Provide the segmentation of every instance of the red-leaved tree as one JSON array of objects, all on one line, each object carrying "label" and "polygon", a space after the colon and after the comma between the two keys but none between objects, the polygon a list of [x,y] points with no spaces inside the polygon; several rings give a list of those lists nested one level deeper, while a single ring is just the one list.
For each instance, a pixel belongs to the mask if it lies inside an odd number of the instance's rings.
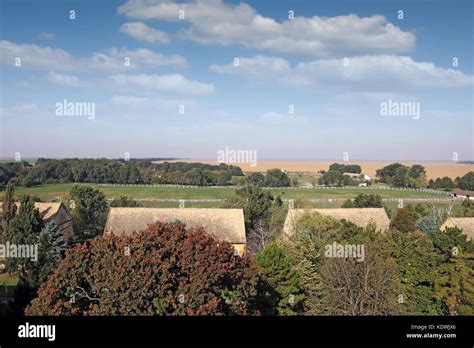
[{"label": "red-leaved tree", "polygon": [[69,250],[65,258],[38,291],[38,295],[25,310],[26,315],[245,315],[258,314],[258,288],[259,278],[257,270],[249,258],[236,255],[231,245],[226,242],[218,242],[201,228],[186,229],[183,224],[158,223],[150,226],[145,230],[128,236],[100,236],[76,246]]}]

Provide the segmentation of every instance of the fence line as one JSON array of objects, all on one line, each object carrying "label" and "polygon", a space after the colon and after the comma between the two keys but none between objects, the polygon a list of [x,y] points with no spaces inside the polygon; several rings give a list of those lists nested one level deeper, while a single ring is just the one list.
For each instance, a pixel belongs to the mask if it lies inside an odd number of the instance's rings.
[{"label": "fence line", "polygon": [[[154,202],[174,202],[178,203],[182,202],[197,203],[205,203],[224,202],[226,199],[185,199],[163,198],[134,198],[135,201]],[[397,202],[401,201],[414,202],[449,202],[460,201],[464,199],[458,197],[456,198],[452,198],[385,198],[381,200],[384,202]],[[350,198],[317,198],[313,199],[307,199],[308,201],[313,202],[343,202]],[[294,200],[285,198],[281,200],[287,202]],[[109,198],[106,200],[112,201],[114,198]]]},{"label": "fence line", "polygon": [[[414,188],[378,186],[369,186],[365,187],[351,186],[345,186],[341,187],[333,186],[298,187],[289,186],[287,187],[261,187],[262,189],[267,190],[283,189],[286,190],[322,190],[326,189],[333,190],[355,189],[366,190],[398,190],[409,191],[424,192],[443,195],[449,195],[450,192],[431,189],[421,188]],[[189,185],[167,184],[116,184],[100,183],[102,184],[95,184],[99,186],[110,187],[151,187],[178,188],[186,188],[213,189],[229,189],[236,190],[245,186],[207,186]]]}]

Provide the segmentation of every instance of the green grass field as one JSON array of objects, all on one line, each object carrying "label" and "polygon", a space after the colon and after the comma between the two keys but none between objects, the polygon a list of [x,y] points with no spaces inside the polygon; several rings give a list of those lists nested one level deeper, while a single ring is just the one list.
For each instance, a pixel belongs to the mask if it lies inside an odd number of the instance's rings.
[{"label": "green grass field", "polygon": [[[226,199],[236,191],[232,188],[192,187],[187,188],[179,187],[126,186],[102,186],[90,184],[89,186],[96,188],[102,191],[107,198],[114,198],[122,196],[126,196],[137,199],[149,198],[172,199]],[[298,197],[303,197],[307,199],[320,199],[341,198],[343,199],[355,197],[358,193],[367,193],[378,194],[383,198],[443,198],[448,196],[441,194],[411,190],[368,189],[355,187],[351,188],[329,189],[280,188],[270,189],[273,195],[280,195],[285,199],[294,199]],[[25,188],[17,188],[16,193],[17,198],[25,194],[29,194],[44,201],[48,201],[60,199],[66,197],[74,184],[51,184]],[[0,198],[4,196],[4,192],[0,192]]]}]

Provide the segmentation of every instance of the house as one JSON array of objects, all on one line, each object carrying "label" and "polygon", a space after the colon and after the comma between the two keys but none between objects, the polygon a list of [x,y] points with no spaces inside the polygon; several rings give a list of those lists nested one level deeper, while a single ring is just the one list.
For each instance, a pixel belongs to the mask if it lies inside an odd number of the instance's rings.
[{"label": "house", "polygon": [[361,173],[362,174],[356,173],[351,173],[347,172],[342,174],[350,177],[354,179],[356,179],[362,181],[370,181],[371,179],[371,177],[365,174]]},{"label": "house", "polygon": [[212,235],[217,239],[229,242],[235,249],[238,254],[242,255],[245,249],[246,241],[245,227],[243,209],[213,209],[191,208],[182,209],[168,208],[145,208],[137,207],[135,208],[110,208],[104,230],[104,234],[112,234],[116,235],[129,234],[135,231],[145,230],[149,225],[158,222],[173,222],[178,220],[184,223],[188,227],[193,227],[202,226],[206,232]]},{"label": "house", "polygon": [[[63,203],[57,202],[51,202],[47,203],[39,202],[35,202],[34,206],[39,212],[42,219],[45,223],[51,221],[55,223],[58,227],[63,236],[66,241],[72,236],[73,230],[73,219],[69,212],[66,208]],[[2,203],[0,203],[0,214],[3,210],[2,207]],[[17,201],[17,212],[20,205]]]},{"label": "house", "polygon": [[295,233],[297,224],[300,217],[307,212],[316,212],[326,216],[329,216],[335,219],[340,220],[344,219],[353,223],[356,225],[364,228],[371,222],[375,223],[378,229],[385,230],[389,228],[390,221],[386,213],[384,208],[333,208],[331,209],[289,209],[284,225],[283,231],[286,235],[290,236]]},{"label": "house", "polygon": [[458,218],[450,217],[441,225],[440,230],[443,231],[447,228],[452,228],[456,227],[463,230],[463,234],[467,235],[467,239],[471,240],[472,239],[474,238],[474,217],[464,217]]}]

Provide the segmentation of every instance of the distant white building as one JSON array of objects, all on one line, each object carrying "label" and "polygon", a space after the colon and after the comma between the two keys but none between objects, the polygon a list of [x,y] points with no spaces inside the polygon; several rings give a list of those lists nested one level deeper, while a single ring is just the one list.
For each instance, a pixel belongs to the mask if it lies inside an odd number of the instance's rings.
[{"label": "distant white building", "polygon": [[371,177],[367,175],[362,173],[363,174],[353,173],[343,173],[343,175],[346,175],[354,179],[358,179],[359,180],[364,181],[366,182],[371,180]]}]

